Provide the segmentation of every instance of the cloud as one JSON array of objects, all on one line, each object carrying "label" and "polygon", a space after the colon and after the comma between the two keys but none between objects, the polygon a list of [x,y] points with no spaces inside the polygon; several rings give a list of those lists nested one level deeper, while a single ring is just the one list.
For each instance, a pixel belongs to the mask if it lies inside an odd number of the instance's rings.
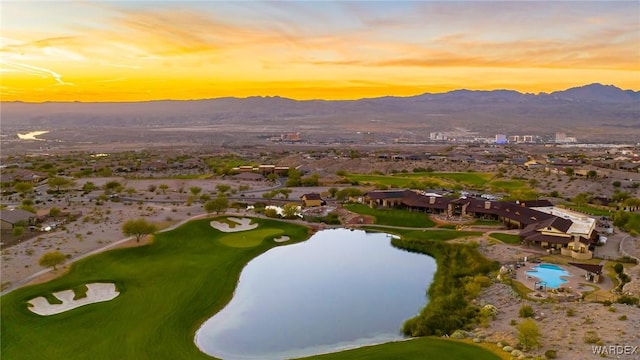
[{"label": "cloud", "polygon": [[16,63],[4,60],[0,60],[0,64],[6,65],[12,67],[17,70],[33,75],[38,76],[42,78],[51,78],[55,80],[58,85],[69,85],[73,86],[73,83],[66,82],[62,80],[62,75],[59,74],[49,69],[44,68],[31,65],[25,64]]}]

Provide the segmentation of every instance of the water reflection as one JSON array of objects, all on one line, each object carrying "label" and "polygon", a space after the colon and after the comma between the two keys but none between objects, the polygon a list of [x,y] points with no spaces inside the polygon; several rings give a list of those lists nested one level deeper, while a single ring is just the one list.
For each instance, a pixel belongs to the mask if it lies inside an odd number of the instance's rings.
[{"label": "water reflection", "polygon": [[196,343],[201,350],[210,355],[226,359],[278,359],[330,352],[348,348],[401,339],[399,330],[403,321],[415,315],[424,306],[426,293],[436,269],[435,261],[427,256],[405,252],[392,247],[387,234],[368,234],[363,231],[350,231],[343,228],[318,232],[305,242],[273,249],[250,262],[244,270],[232,301],[220,312],[205,322],[196,335]]}]

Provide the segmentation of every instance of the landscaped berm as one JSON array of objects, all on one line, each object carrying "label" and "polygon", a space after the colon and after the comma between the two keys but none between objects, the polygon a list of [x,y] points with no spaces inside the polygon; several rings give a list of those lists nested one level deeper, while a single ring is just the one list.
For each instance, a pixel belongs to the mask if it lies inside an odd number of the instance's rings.
[{"label": "landscaped berm", "polygon": [[[49,282],[16,289],[1,298],[0,350],[3,359],[211,359],[196,347],[194,340],[195,332],[204,321],[220,310],[231,298],[242,269],[249,261],[272,247],[281,246],[274,240],[286,235],[289,239],[288,244],[302,241],[308,237],[308,229],[303,226],[273,220],[253,218],[250,223],[258,225],[256,229],[235,233],[226,233],[213,229],[208,218],[192,221],[170,231],[156,234],[151,244],[112,250],[75,262],[67,273]],[[337,358],[370,358],[376,352],[385,358],[392,350],[396,358],[414,359],[416,354],[437,346],[448,359],[467,359],[470,350],[476,359],[498,359],[498,357],[478,347],[470,349],[453,342],[432,338],[397,343],[336,354]],[[47,316],[37,315],[29,304],[34,298],[45,297],[50,307],[55,307],[55,303],[69,303],[86,298],[95,298],[95,284],[109,284],[109,292],[117,290],[120,294],[110,300],[72,308]],[[242,241],[243,234],[246,242],[251,237],[252,246],[238,246],[222,240],[227,236],[235,236],[235,241]],[[228,218],[220,217],[215,221],[226,222]],[[107,292],[105,287],[98,289]]]}]

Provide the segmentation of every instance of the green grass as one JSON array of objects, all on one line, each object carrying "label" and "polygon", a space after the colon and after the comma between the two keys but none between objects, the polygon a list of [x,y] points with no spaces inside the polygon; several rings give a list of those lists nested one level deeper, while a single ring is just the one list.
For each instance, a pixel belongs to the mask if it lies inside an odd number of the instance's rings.
[{"label": "green grass", "polygon": [[493,175],[489,173],[472,173],[464,172],[444,173],[440,173],[436,172],[434,173],[424,173],[431,177],[447,180],[454,182],[471,185],[480,186],[484,186],[491,179]]},{"label": "green grass", "polygon": [[361,214],[368,215],[375,217],[375,223],[379,225],[384,225],[408,227],[418,227],[423,228],[432,227],[436,224],[431,220],[427,214],[418,212],[414,212],[402,209],[375,209],[362,204],[347,204],[343,207],[350,211]]},{"label": "green grass", "polygon": [[515,190],[524,189],[529,186],[523,181],[519,180],[494,180],[489,183],[489,186],[495,191],[511,191]]},{"label": "green grass", "polygon": [[527,296],[534,291],[522,283],[518,281],[514,280],[511,280],[511,284],[510,284],[513,290],[517,293],[519,297],[520,297],[524,299],[530,298]]},{"label": "green grass", "polygon": [[[170,231],[157,234],[151,244],[133,248],[116,249],[75,262],[68,273],[49,282],[18,289],[1,297],[0,350],[3,358],[10,359],[211,359],[198,350],[194,343],[194,334],[203,322],[221,309],[231,298],[243,267],[252,259],[278,244],[269,240],[274,237],[286,234],[291,238],[290,243],[301,241],[308,236],[308,229],[302,226],[265,219],[253,219],[260,225],[257,229],[235,234],[220,233],[210,226],[210,218],[190,222]],[[477,346],[435,338],[421,338],[415,340],[380,345],[322,356],[317,358],[354,359],[396,358],[406,359],[430,357],[437,358],[446,354],[446,359],[500,359],[495,355]],[[77,295],[87,288],[85,284],[95,282],[114,282],[121,295],[110,301],[89,305],[56,315],[44,317],[31,313],[27,308],[27,301],[38,296],[52,297],[53,292],[74,288]],[[427,236],[435,246],[433,255],[445,257],[462,263],[439,262],[439,274],[434,283],[451,284],[441,277],[448,272],[441,269],[452,268],[462,277],[479,272],[475,268],[482,257],[466,245],[451,244],[441,248],[436,244],[447,244],[441,241],[461,236],[479,235],[478,232],[398,230],[398,232],[411,237]],[[240,234],[249,235],[256,240],[248,247],[226,246],[222,240],[227,236]],[[449,251],[461,255],[456,257],[444,256]],[[465,254],[456,251],[459,247]]]},{"label": "green grass", "polygon": [[568,209],[588,214],[595,216],[610,216],[616,211],[611,211],[593,207],[585,206],[581,206],[569,204],[565,204],[565,205]]},{"label": "green grass", "polygon": [[351,174],[346,176],[347,179],[353,182],[378,184],[397,187],[402,188],[407,187],[413,180],[405,177],[401,177],[380,175]]},{"label": "green grass", "polygon": [[493,175],[488,173],[465,173],[467,172],[452,173],[422,172],[420,173],[402,173],[391,175],[350,174],[345,177],[351,181],[357,181],[361,183],[371,183],[397,187],[400,188],[409,186],[409,184],[419,182],[426,182],[436,186],[445,186],[457,184],[472,186],[477,187],[481,187],[488,183]]},{"label": "green grass", "polygon": [[77,300],[82,298],[86,298],[87,296],[88,286],[87,288],[86,284],[82,284],[72,289],[74,292],[74,298],[72,299]]},{"label": "green grass", "polygon": [[[194,343],[194,334],[200,324],[222,308],[231,298],[241,271],[247,262],[278,244],[264,240],[256,246],[243,248],[229,247],[217,240],[224,235],[210,227],[210,218],[188,223],[171,231],[157,234],[151,245],[108,251],[74,263],[68,273],[47,283],[21,288],[1,297],[2,318],[0,340],[2,358],[12,359],[211,359],[198,350]],[[43,317],[32,313],[27,309],[27,301],[35,297],[47,295],[57,291],[77,288],[92,282],[113,282],[121,294],[111,301],[89,305],[56,315]],[[302,226],[263,219],[255,219],[260,225],[257,231],[273,229],[292,238],[288,243],[299,241],[308,237],[307,229]]]},{"label": "green grass", "polygon": [[499,356],[478,346],[455,341],[429,337],[423,337],[410,340],[371,346],[335,353],[311,357],[304,359],[333,360],[372,360],[379,359],[383,360],[392,359],[439,359],[464,360],[468,359],[481,360],[497,360],[501,359]]},{"label": "green grass", "polygon": [[247,247],[254,247],[259,245],[266,239],[271,239],[281,234],[283,230],[271,228],[262,229],[258,228],[254,230],[228,233],[227,233],[222,236],[218,240],[225,245],[232,247],[244,248]]},{"label": "green grass", "polygon": [[519,244],[520,242],[520,238],[518,235],[499,233],[491,233],[490,236],[491,237],[501,241],[505,243],[512,244]]}]

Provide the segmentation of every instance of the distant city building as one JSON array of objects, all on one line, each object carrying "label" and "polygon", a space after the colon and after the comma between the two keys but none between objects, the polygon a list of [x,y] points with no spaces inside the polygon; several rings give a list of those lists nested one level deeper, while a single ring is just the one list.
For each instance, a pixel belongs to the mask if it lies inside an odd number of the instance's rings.
[{"label": "distant city building", "polygon": [[299,131],[295,133],[291,133],[281,134],[280,139],[282,141],[289,141],[296,142],[301,140]]},{"label": "distant city building", "polygon": [[558,132],[557,134],[556,132],[555,141],[557,143],[574,143],[578,140],[574,137],[567,137],[565,132]]},{"label": "distant city building", "polygon": [[507,136],[504,134],[496,134],[495,137],[495,143],[498,144],[506,144],[507,142]]},{"label": "distant city building", "polygon": [[433,141],[443,141],[447,140],[447,136],[443,133],[441,132],[431,132],[430,135],[430,140]]}]

